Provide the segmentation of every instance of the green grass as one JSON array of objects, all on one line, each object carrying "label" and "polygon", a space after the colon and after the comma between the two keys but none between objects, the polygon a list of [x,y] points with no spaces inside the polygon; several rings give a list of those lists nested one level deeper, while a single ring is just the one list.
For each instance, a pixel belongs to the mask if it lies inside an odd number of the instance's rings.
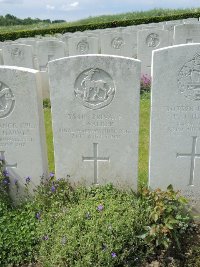
[{"label": "green grass", "polygon": [[45,108],[44,111],[45,125],[46,133],[46,137],[47,145],[48,155],[49,171],[53,171],[53,173],[55,169],[54,160],[54,155],[53,138],[52,127],[51,114],[51,110],[49,108]]},{"label": "green grass", "polygon": [[[149,94],[144,94],[141,96],[140,107],[140,124],[139,145],[139,182],[142,184],[147,182],[148,174],[148,159],[149,137],[149,115],[150,103]],[[50,171],[54,171],[54,168],[53,139],[51,119],[51,112],[49,108],[45,108],[44,111],[45,121],[46,135],[48,151],[49,169]]]},{"label": "green grass", "polygon": [[194,15],[194,12],[200,12],[200,8],[193,8],[189,9],[154,9],[147,11],[141,11],[124,13],[113,15],[105,15],[93,17],[90,17],[76,21],[70,22],[51,24],[47,23],[41,23],[29,25],[24,25],[4,26],[0,26],[0,33],[8,32],[25,30],[42,29],[49,29],[58,27],[75,26],[100,23],[103,23],[115,21],[119,21],[143,18],[148,17],[160,16],[169,15],[175,15],[187,13],[191,13],[191,17],[195,16]]}]

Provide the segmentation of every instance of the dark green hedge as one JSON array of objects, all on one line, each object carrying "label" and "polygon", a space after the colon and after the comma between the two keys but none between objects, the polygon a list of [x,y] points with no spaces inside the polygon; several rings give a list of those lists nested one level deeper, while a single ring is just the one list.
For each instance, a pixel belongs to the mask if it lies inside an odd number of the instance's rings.
[{"label": "dark green hedge", "polygon": [[41,35],[50,34],[72,32],[89,30],[102,29],[108,28],[123,27],[134,25],[153,23],[153,22],[156,23],[164,21],[177,20],[189,18],[193,17],[194,18],[199,18],[200,16],[200,12],[190,12],[186,13],[178,14],[174,15],[170,15],[151,17],[147,17],[139,19],[130,20],[118,21],[114,21],[105,23],[91,24],[84,25],[70,26],[66,26],[51,28],[43,29],[25,30],[9,32],[0,33],[0,41],[11,40],[15,40],[19,38],[29,37],[33,37],[37,35]]}]

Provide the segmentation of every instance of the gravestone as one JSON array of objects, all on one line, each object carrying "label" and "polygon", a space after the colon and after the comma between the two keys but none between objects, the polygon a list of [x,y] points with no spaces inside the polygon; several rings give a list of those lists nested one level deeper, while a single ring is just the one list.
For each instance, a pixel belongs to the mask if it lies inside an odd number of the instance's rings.
[{"label": "gravestone", "polygon": [[150,187],[154,189],[157,188],[165,189],[171,183],[176,190],[180,190],[185,196],[190,198],[191,202],[196,210],[200,213],[200,66],[200,44],[189,44],[187,45],[181,45],[153,51],[153,66],[152,89],[150,146],[150,168],[149,173],[150,183]]},{"label": "gravestone", "polygon": [[69,56],[87,54],[98,54],[99,52],[99,43],[98,38],[94,37],[81,36],[79,37],[73,37],[68,39]]},{"label": "gravestone", "polygon": [[147,30],[142,30],[138,31],[137,44],[137,57],[142,63],[142,68],[141,72],[145,75],[145,74],[150,75],[151,73],[151,65],[152,51],[156,49],[164,47],[169,45],[169,32],[165,30],[157,29],[145,29]]},{"label": "gravestone", "polygon": [[169,44],[171,47],[174,43],[174,30],[175,26],[179,25],[183,25],[181,24],[177,24],[179,23],[174,24],[170,23],[172,24],[168,24],[164,25],[164,30],[167,30],[169,33]]},{"label": "gravestone", "polygon": [[131,39],[132,51],[132,56],[133,58],[137,58],[137,30],[138,32],[136,25],[135,27],[129,26],[130,27],[126,27],[122,29],[122,33],[127,33],[131,35]]},{"label": "gravestone", "polygon": [[4,65],[3,58],[3,53],[1,48],[0,50],[0,65]]},{"label": "gravestone", "polygon": [[76,56],[53,61],[49,63],[50,91],[52,110],[52,117],[54,137],[55,165],[57,178],[66,177],[70,175],[69,179],[73,184],[81,183],[86,185],[112,183],[117,186],[132,188],[136,190],[137,186],[138,140],[139,95],[140,79],[140,61],[132,59],[114,56],[98,55],[87,55],[83,56]]},{"label": "gravestone", "polygon": [[65,55],[65,45],[63,42],[55,40],[45,40],[43,41],[39,41],[36,43],[37,57],[39,62],[39,66],[41,71],[46,71],[48,62],[55,59],[64,57]]},{"label": "gravestone", "polygon": [[187,24],[190,23],[188,24],[193,23],[198,23],[198,18],[186,18],[188,19],[183,19],[183,23],[186,24]]},{"label": "gravestone", "polygon": [[[4,170],[8,171],[11,182],[11,193],[14,198],[18,187],[18,193],[22,194],[26,183],[30,184],[29,190],[40,184],[42,174],[45,178],[47,174],[47,158],[43,112],[40,84],[40,75],[38,71],[24,68],[0,66],[0,149],[0,160],[3,164]],[[29,179],[26,177],[30,177],[30,182]]]},{"label": "gravestone", "polygon": [[3,57],[4,65],[14,66],[30,68],[34,69],[35,67],[34,62],[34,58],[32,46],[28,45],[20,44],[8,44],[4,46],[3,45],[2,54],[3,52]]},{"label": "gravestone", "polygon": [[110,31],[110,33],[107,33],[101,34],[101,54],[117,55],[121,56],[132,57],[134,52],[133,53],[133,49],[134,43],[131,34],[127,33],[123,33]]},{"label": "gravestone", "polygon": [[175,45],[179,44],[194,43],[200,43],[200,24],[182,24],[184,25],[179,25],[175,26],[174,31],[174,43]]}]

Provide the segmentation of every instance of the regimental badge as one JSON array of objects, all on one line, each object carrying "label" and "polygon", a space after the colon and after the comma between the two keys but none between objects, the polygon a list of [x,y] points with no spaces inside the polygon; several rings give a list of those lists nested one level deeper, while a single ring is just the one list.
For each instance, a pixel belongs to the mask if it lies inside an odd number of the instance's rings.
[{"label": "regimental badge", "polygon": [[113,80],[109,74],[103,70],[101,69],[96,68],[92,68],[84,71],[78,76],[75,82],[75,91],[74,89],[75,96],[83,105],[84,106],[91,109],[99,109],[104,107],[110,104],[114,97],[116,89]]},{"label": "regimental badge", "polygon": [[188,99],[190,100],[199,101],[200,99],[200,54],[196,53],[194,57],[184,64],[180,70],[179,69],[178,78],[178,84],[179,92],[183,95]]},{"label": "regimental badge", "polygon": [[112,40],[111,45],[114,49],[121,49],[124,44],[125,44],[124,40],[120,37],[116,37]]},{"label": "regimental badge", "polygon": [[146,39],[146,43],[148,47],[154,47],[154,48],[158,46],[160,44],[159,35],[155,33],[152,33],[148,35]]},{"label": "regimental badge", "polygon": [[86,54],[89,50],[89,45],[87,41],[85,40],[81,40],[77,45],[77,51],[82,54]]},{"label": "regimental badge", "polygon": [[0,82],[0,118],[4,118],[6,117],[13,111],[15,103],[15,99],[13,94],[10,88],[4,84],[5,83]]}]

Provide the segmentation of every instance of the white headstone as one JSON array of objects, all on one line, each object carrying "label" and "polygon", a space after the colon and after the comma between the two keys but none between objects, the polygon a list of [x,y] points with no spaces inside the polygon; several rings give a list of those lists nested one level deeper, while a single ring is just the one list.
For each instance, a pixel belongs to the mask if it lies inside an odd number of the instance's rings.
[{"label": "white headstone", "polygon": [[101,54],[117,55],[127,57],[133,57],[133,49],[134,43],[131,34],[127,33],[113,32],[109,32],[111,33],[106,33],[101,35]]},{"label": "white headstone", "polygon": [[3,52],[3,57],[4,65],[15,66],[29,68],[35,69],[34,60],[33,50],[32,46],[23,44],[8,44],[4,46],[3,45],[2,54]]},{"label": "white headstone", "polygon": [[45,132],[43,116],[43,111],[40,85],[40,73],[34,70],[23,68],[0,66],[0,149],[0,160],[3,161],[4,170],[8,170],[11,182],[11,193],[15,198],[16,190],[15,182],[18,185],[19,193],[21,193],[25,187],[26,177],[30,177],[30,185],[29,190],[40,184],[42,175],[47,176],[47,157],[45,137]]},{"label": "white headstone", "polygon": [[131,26],[127,27],[123,29],[122,28],[122,33],[127,33],[131,35],[131,40],[132,50],[132,54],[133,58],[137,58],[137,28],[135,27],[129,27]]},{"label": "white headstone", "polygon": [[151,73],[151,65],[152,51],[159,48],[165,47],[169,45],[169,32],[165,30],[157,29],[151,29],[147,30],[148,29],[144,30],[138,31],[137,45],[137,57],[142,63],[142,68],[141,72],[145,75],[145,74],[150,75]]},{"label": "white headstone", "polygon": [[188,19],[183,19],[183,23],[187,24],[190,23],[188,24],[193,23],[198,23],[198,18],[186,18]]},{"label": "white headstone", "polygon": [[200,43],[200,24],[182,24],[184,25],[179,25],[175,26],[174,33],[174,43],[175,45],[179,44],[194,43]]},{"label": "white headstone", "polygon": [[69,51],[69,56],[87,54],[98,54],[99,52],[99,43],[98,38],[94,37],[91,37],[84,36],[80,37],[73,37],[68,39]]},{"label": "white headstone", "polygon": [[76,56],[49,62],[50,91],[52,110],[52,115],[54,138],[55,159],[56,177],[58,178],[70,176],[69,180],[73,183],[82,183],[86,185],[112,183],[119,186],[137,189],[138,138],[139,97],[140,77],[140,61],[121,57],[100,55],[87,55],[85,56]]},{"label": "white headstone", "polygon": [[39,41],[36,43],[37,51],[37,57],[39,62],[40,70],[42,71],[46,71],[48,62],[55,59],[61,58],[65,56],[65,45],[63,42],[55,40],[48,40],[44,41]]},{"label": "white headstone", "polygon": [[152,93],[151,113],[150,154],[150,168],[149,173],[150,183],[150,187],[154,189],[157,188],[165,189],[168,185],[172,184],[175,190],[181,190],[185,196],[190,198],[192,203],[200,214],[200,66],[200,44],[189,44],[170,47],[154,51],[153,56]]}]

